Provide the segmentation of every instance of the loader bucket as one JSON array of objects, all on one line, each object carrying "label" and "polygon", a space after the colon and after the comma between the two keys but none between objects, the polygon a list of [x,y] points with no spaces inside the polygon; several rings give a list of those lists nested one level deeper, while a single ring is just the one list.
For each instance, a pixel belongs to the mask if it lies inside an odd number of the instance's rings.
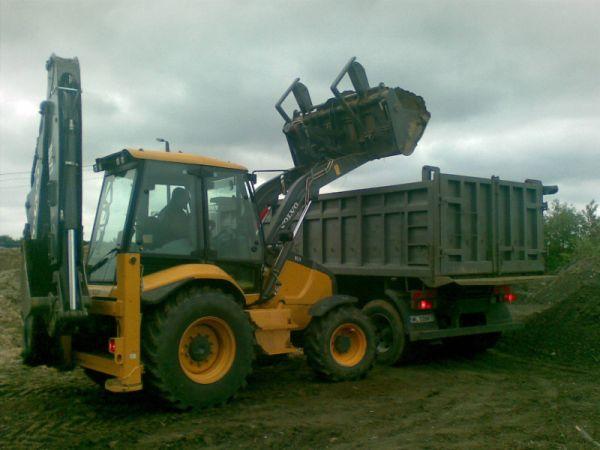
[{"label": "loader bucket", "polygon": [[[332,159],[350,154],[360,154],[367,155],[369,160],[400,154],[409,155],[413,152],[424,131],[430,117],[422,97],[400,88],[389,88],[382,83],[375,87],[370,87],[364,69],[353,57],[341,71],[331,86],[334,97],[321,104],[313,106],[307,88],[296,79],[277,103],[276,108],[286,122],[283,131],[286,136],[295,166],[308,166],[323,160]],[[281,106],[289,93],[293,93],[300,107],[290,119]],[[338,85],[347,73],[355,91],[338,92]]]}]

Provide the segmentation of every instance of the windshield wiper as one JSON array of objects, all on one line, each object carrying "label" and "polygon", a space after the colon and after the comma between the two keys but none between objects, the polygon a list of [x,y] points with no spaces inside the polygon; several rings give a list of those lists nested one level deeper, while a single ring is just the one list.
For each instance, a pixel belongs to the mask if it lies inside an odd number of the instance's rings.
[{"label": "windshield wiper", "polygon": [[115,247],[108,252],[96,263],[93,266],[89,268],[89,273],[91,273],[95,271],[103,266],[111,259],[111,255],[115,253],[119,250],[119,247]]}]

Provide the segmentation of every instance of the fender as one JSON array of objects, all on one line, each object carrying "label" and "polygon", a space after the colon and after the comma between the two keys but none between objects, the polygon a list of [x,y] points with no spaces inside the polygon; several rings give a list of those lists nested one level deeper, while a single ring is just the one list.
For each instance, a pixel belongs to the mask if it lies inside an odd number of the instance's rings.
[{"label": "fender", "polygon": [[332,296],[323,298],[311,306],[309,310],[309,314],[313,317],[319,317],[324,315],[333,309],[346,304],[354,304],[358,303],[358,298],[346,295],[334,295]]},{"label": "fender", "polygon": [[173,292],[187,284],[196,280],[209,280],[216,281],[228,287],[239,301],[244,305],[245,299],[243,291],[236,281],[228,274],[219,267],[211,264],[186,264],[170,268],[144,276],[142,282],[142,295],[141,299],[144,304],[157,304],[161,302]]},{"label": "fender", "polygon": [[395,307],[400,314],[404,325],[405,331],[407,333],[411,330],[410,316],[410,311],[408,306],[406,302],[401,299],[397,292],[391,289],[386,289],[384,292],[387,297]]}]

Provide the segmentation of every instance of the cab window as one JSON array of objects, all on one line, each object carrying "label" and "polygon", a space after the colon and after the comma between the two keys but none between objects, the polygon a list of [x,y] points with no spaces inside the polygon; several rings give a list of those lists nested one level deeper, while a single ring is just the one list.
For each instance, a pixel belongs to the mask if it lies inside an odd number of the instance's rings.
[{"label": "cab window", "polygon": [[208,214],[208,250],[211,257],[218,260],[235,260],[257,262],[262,261],[262,247],[260,243],[259,226],[254,204],[251,198],[247,180],[243,173],[238,173],[227,170],[218,170],[214,169],[206,179],[205,177]]},{"label": "cab window", "polygon": [[199,212],[197,208],[197,177],[189,174],[187,166],[182,164],[161,164],[160,162],[148,161],[146,165],[136,213],[132,238],[132,249],[147,255],[154,254],[158,255],[191,256],[197,255],[200,248],[199,229],[198,222]]}]

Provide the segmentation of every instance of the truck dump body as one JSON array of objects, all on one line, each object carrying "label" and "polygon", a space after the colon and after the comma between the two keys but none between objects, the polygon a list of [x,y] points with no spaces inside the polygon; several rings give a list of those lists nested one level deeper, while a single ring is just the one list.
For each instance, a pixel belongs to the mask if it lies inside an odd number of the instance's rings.
[{"label": "truck dump body", "polygon": [[296,242],[296,252],[324,265],[336,275],[347,275],[417,277],[430,286],[439,286],[459,279],[473,277],[495,277],[522,274],[536,274],[544,272],[544,256],[542,220],[544,186],[538,181],[514,182],[501,180],[496,177],[490,179],[444,174],[436,168],[425,166],[421,182],[321,195],[308,212]]}]

